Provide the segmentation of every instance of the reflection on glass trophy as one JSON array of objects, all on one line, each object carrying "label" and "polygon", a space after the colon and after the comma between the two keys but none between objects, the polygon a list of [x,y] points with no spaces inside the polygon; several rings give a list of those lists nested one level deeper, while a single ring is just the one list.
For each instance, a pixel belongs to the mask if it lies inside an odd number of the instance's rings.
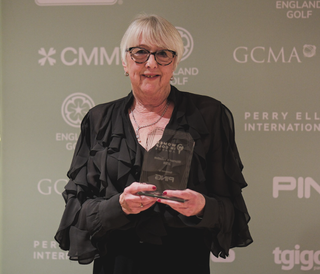
[{"label": "reflection on glass trophy", "polygon": [[147,151],[145,152],[140,181],[141,182],[152,184],[156,186],[157,190],[153,192],[140,192],[137,194],[174,200],[182,202],[184,200],[174,197],[169,197],[162,195],[164,190],[181,190],[186,189],[189,176],[190,167],[193,154],[194,145],[194,141],[190,134],[186,132],[167,129],[163,131],[163,129],[158,128],[149,134],[147,141]]}]

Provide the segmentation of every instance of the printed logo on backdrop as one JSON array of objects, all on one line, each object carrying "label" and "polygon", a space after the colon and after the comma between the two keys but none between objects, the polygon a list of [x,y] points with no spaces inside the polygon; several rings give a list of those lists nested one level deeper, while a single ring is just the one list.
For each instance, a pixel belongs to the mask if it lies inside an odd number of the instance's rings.
[{"label": "printed logo on backdrop", "polygon": [[[52,6],[71,5],[113,5],[118,2],[118,0],[35,0],[35,2],[37,5],[44,6]],[[119,0],[119,5],[120,4],[122,4],[122,0]]]},{"label": "printed logo on backdrop", "polygon": [[[41,56],[38,62],[41,67],[46,65],[53,66],[58,64],[62,64],[66,66],[79,66],[92,65],[96,66],[111,65],[120,65],[120,47],[115,47],[111,50],[104,47],[83,48],[85,47],[65,47],[59,52],[53,47],[46,49],[42,47],[38,51],[39,55]],[[190,76],[196,76],[199,72],[198,68],[194,67],[179,67],[174,73],[174,78],[171,84],[176,85],[185,85],[188,81]],[[182,38],[184,45],[184,52],[181,61],[186,60],[192,53],[194,45],[193,38],[189,31],[181,27],[176,27]]]},{"label": "printed logo on backdrop", "polygon": [[294,193],[297,197],[301,199],[303,198],[307,199],[311,198],[311,192],[312,194],[313,195],[319,195],[320,193],[320,184],[316,182],[313,178],[309,177],[298,177],[298,178],[287,176],[277,176],[273,178],[273,198],[285,197],[285,193]]},{"label": "printed logo on backdrop", "polygon": [[36,260],[69,260],[68,253],[68,251],[62,251],[59,247],[57,242],[56,241],[48,240],[34,240],[33,243],[33,259]]},{"label": "printed logo on backdrop", "polygon": [[66,123],[73,127],[79,128],[82,120],[85,114],[94,106],[94,102],[93,101],[87,94],[81,93],[74,93],[70,95],[64,100],[64,101],[61,108],[61,113],[63,118]]},{"label": "printed logo on backdrop", "polygon": [[314,11],[320,9],[320,1],[303,1],[299,0],[301,1],[275,1],[275,8],[278,10],[284,10],[287,18],[290,19],[308,19],[312,16]]},{"label": "printed logo on backdrop", "polygon": [[54,180],[47,178],[43,179],[42,179],[38,182],[37,187],[38,192],[42,195],[48,196],[51,195],[56,194],[60,196],[64,190],[64,186],[67,184],[68,180],[66,179],[60,179]]},{"label": "printed logo on backdrop", "polygon": [[38,63],[42,66],[44,66],[47,61],[52,67],[56,62],[57,61],[53,58],[52,57],[56,52],[57,51],[53,48],[50,48],[48,52],[46,52],[44,48],[42,48],[37,52],[44,57],[38,60]]},{"label": "printed logo on backdrop", "polygon": [[257,46],[250,48],[246,46],[240,46],[236,48],[233,52],[233,59],[238,63],[244,64],[249,63],[265,64],[266,63],[301,63],[307,58],[313,58],[316,54],[316,45],[305,44],[302,48],[292,47],[280,47],[274,48],[276,47]]},{"label": "printed logo on backdrop", "polygon": [[244,112],[244,131],[249,132],[320,132],[320,112],[299,112],[301,111],[293,112],[282,111],[274,112],[270,112],[263,111],[259,112]]},{"label": "printed logo on backdrop", "polygon": [[232,263],[235,259],[235,251],[231,249],[229,251],[229,256],[224,259],[225,258],[218,257],[220,258],[215,257],[211,252],[210,254],[210,258],[212,262],[217,263]]},{"label": "printed logo on backdrop", "polygon": [[274,264],[281,265],[281,269],[286,271],[291,270],[294,268],[300,268],[300,270],[305,271],[316,270],[320,270],[320,250],[300,250],[300,245],[295,245],[294,249],[288,250],[281,250],[280,247],[276,247],[273,251],[274,257]]},{"label": "printed logo on backdrop", "polygon": [[[198,75],[199,71],[198,68],[194,67],[180,67],[181,63],[180,62],[179,68],[177,68],[175,72],[173,74],[174,78],[171,82],[172,85],[185,85],[188,81],[190,76],[194,76]],[[176,27],[176,28],[180,34],[183,41],[184,47],[184,52],[182,57],[181,60],[182,61],[186,60],[191,54],[193,50],[194,44],[193,38],[189,31],[181,27]]]},{"label": "printed logo on backdrop", "polygon": [[191,54],[193,50],[193,46],[194,44],[193,39],[190,33],[185,29],[180,27],[176,27],[176,28],[180,34],[183,41],[184,47],[184,51],[182,59],[181,57],[181,61],[182,61],[188,58]]},{"label": "printed logo on backdrop", "polygon": [[119,47],[115,47],[111,53],[104,47],[94,47],[91,49],[85,49],[82,47],[77,48],[73,47],[66,47],[56,56],[57,52],[55,48],[52,47],[47,50],[43,48],[39,48],[38,52],[42,57],[37,62],[42,66],[48,64],[52,66],[56,64],[57,60],[64,65],[69,66],[73,66],[80,65],[78,66],[89,65],[102,66],[106,64],[109,65],[120,65],[120,51]]},{"label": "printed logo on backdrop", "polygon": [[[95,105],[91,97],[86,94],[82,93],[73,93],[66,97],[62,104],[61,109],[61,113],[62,117],[66,124],[74,128],[79,128],[82,120],[87,112]],[[76,143],[78,139],[78,132],[69,132],[67,133],[56,133],[56,141],[64,142],[67,150],[74,150]]]}]

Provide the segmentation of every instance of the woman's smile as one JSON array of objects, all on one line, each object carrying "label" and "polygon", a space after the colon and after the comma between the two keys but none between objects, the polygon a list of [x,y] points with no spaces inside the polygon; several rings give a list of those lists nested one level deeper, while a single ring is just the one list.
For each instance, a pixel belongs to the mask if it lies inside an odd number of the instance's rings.
[{"label": "woman's smile", "polygon": [[153,78],[159,76],[157,75],[144,75],[146,74],[142,75],[148,78]]},{"label": "woman's smile", "polygon": [[142,74],[142,76],[147,78],[150,79],[155,79],[161,76],[158,74]]}]

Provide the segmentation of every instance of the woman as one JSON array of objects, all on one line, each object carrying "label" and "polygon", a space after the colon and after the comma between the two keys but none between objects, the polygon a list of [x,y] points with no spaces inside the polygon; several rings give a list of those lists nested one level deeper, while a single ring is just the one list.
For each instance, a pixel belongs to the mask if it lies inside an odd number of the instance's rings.
[{"label": "woman", "polygon": [[[247,185],[241,173],[242,166],[234,139],[232,114],[218,101],[208,97],[179,91],[169,83],[173,73],[183,54],[183,43],[180,35],[173,25],[161,17],[153,15],[142,15],[132,22],[121,41],[122,60],[125,73],[130,78],[132,91],[127,97],[108,103],[97,106],[90,110],[83,120],[79,139],[68,175],[70,179],[63,194],[67,205],[55,238],[63,250],[69,250],[70,259],[83,264],[94,262],[94,273],[104,274],[115,273],[186,273],[209,274],[209,251],[216,256],[227,257],[229,248],[237,246],[246,246],[252,242],[247,224],[250,218],[241,194],[241,189]],[[195,142],[187,188],[183,190],[165,190],[163,194],[167,197],[176,197],[185,201],[183,202],[137,194],[157,190],[154,185],[139,182],[144,154],[161,138],[161,134],[154,135],[155,129],[161,132],[169,130],[188,132]]]}]

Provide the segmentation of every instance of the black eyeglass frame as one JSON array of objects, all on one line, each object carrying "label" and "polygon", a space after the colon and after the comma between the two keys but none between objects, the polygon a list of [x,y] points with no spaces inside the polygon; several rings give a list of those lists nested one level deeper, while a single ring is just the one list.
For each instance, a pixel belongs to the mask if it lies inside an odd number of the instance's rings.
[{"label": "black eyeglass frame", "polygon": [[[162,65],[160,66],[165,66],[170,65],[173,61],[175,56],[177,56],[177,53],[174,51],[168,49],[155,51],[156,52],[151,52],[148,50],[144,48],[140,47],[131,47],[127,49],[126,48],[126,52],[129,52],[130,54],[131,59],[135,62],[139,64],[141,64],[146,63],[149,59],[151,54],[152,55],[153,55],[157,64]],[[173,57],[171,61],[167,64],[162,64],[157,61],[156,57],[156,53],[162,51],[168,51],[172,53],[173,55]],[[144,50],[148,52],[148,56],[146,60],[143,62],[139,62],[135,60],[134,59],[132,54],[132,50],[138,48]]]}]

